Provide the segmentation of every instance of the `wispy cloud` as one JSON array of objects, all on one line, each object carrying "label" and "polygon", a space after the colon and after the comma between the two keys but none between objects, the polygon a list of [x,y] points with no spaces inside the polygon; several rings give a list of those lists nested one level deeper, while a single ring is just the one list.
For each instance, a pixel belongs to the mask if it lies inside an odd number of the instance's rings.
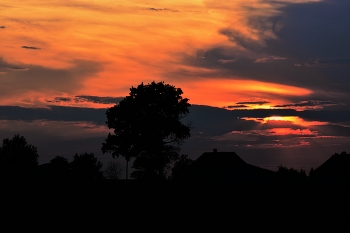
[{"label": "wispy cloud", "polygon": [[30,46],[23,46],[20,48],[29,49],[35,50],[39,50],[42,48]]},{"label": "wispy cloud", "polygon": [[147,10],[156,11],[166,11],[175,12],[179,12],[179,10],[176,10],[168,8],[157,8],[151,7],[146,9],[149,9]]},{"label": "wispy cloud", "polygon": [[218,62],[225,64],[230,63],[232,63],[238,60],[236,59],[219,59]]},{"label": "wispy cloud", "polygon": [[267,101],[246,101],[244,102],[238,102],[235,104],[239,104],[252,105],[261,105],[271,103]]},{"label": "wispy cloud", "polygon": [[243,104],[239,105],[230,105],[226,107],[229,109],[236,109],[247,108],[250,106],[246,105],[241,105]]},{"label": "wispy cloud", "polygon": [[7,68],[8,70],[15,71],[28,71],[29,69],[30,68],[18,67],[11,67]]},{"label": "wispy cloud", "polygon": [[278,60],[284,60],[288,59],[286,57],[270,56],[269,57],[261,58],[256,59],[254,62],[255,63],[264,63],[273,61]]},{"label": "wispy cloud", "polygon": [[67,97],[56,97],[52,100],[46,100],[46,102],[50,103],[54,103],[67,102],[71,102],[72,100],[71,98]]},{"label": "wispy cloud", "polygon": [[284,108],[292,108],[301,110],[301,109],[305,110],[306,109],[321,109],[326,106],[330,106],[339,105],[339,103],[327,100],[328,101],[316,100],[305,100],[295,103],[286,104],[280,105],[276,105],[273,107]]},{"label": "wispy cloud", "polygon": [[305,66],[312,67],[323,67],[340,66],[350,66],[350,58],[327,58],[323,59],[318,59],[314,61],[305,63]]},{"label": "wispy cloud", "polygon": [[111,106],[109,105],[114,105],[120,102],[123,98],[124,97],[103,97],[97,96],[81,95],[79,96],[65,96],[55,97],[51,99],[46,99],[46,103],[51,104],[62,106],[70,106],[85,107],[89,106],[95,108],[105,108]]}]

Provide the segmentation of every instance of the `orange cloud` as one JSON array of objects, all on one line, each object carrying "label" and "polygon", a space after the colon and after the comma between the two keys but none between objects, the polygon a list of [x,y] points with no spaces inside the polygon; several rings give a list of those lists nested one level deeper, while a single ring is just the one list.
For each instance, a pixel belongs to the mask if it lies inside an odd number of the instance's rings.
[{"label": "orange cloud", "polygon": [[319,125],[327,125],[328,123],[329,122],[311,121],[306,121],[301,118],[297,116],[270,116],[272,117],[258,118],[253,118],[249,117],[241,118],[245,120],[250,120],[264,124],[278,122],[286,122],[291,123],[295,125],[299,125],[305,127],[307,127]]},{"label": "orange cloud", "polygon": [[[219,31],[225,29],[238,34],[243,38],[264,47],[264,39],[277,39],[272,30],[258,31],[250,24],[249,17],[272,16],[281,14],[273,3],[252,0],[221,2],[205,0],[185,1],[149,1],[145,3],[137,0],[123,1],[82,1],[78,0],[66,1],[49,1],[27,0],[25,6],[21,0],[12,0],[8,8],[3,9],[0,17],[2,25],[6,25],[1,32],[1,48],[0,57],[10,64],[28,66],[40,66],[46,68],[61,70],[74,69],[76,60],[84,60],[104,65],[102,69],[81,79],[79,88],[66,90],[58,87],[54,90],[70,96],[79,95],[123,96],[127,95],[129,88],[142,82],[165,81],[182,88],[192,103],[219,106],[228,106],[238,99],[254,97],[272,98],[271,94],[285,96],[307,96],[313,91],[303,88],[256,81],[252,77],[248,80],[229,80],[225,78],[213,80],[201,80],[200,69],[186,66],[182,63],[185,55],[195,56],[198,50],[218,46],[232,48],[250,54],[239,41],[232,40]],[[55,97],[52,88],[41,88],[37,90],[22,91],[23,95],[37,94],[26,99],[43,99]],[[185,67],[194,73],[193,79],[185,77],[186,82],[170,77],[166,74]],[[233,63],[236,59],[220,59],[221,64]],[[280,99],[274,99],[271,104],[283,104]],[[1,70],[1,76],[8,75]],[[12,102],[22,102],[23,98]],[[203,72],[216,72],[209,69]],[[42,81],[46,78],[43,73]]]},{"label": "orange cloud", "polygon": [[269,105],[257,106],[257,108],[269,108],[281,100],[275,97],[275,95],[286,96],[305,96],[309,95],[313,92],[305,88],[263,82],[252,80],[241,80],[219,79],[214,80],[210,79],[206,80],[202,80],[191,83],[183,84],[184,88],[183,89],[186,95],[188,96],[192,103],[201,104],[207,104],[215,106],[227,106],[231,105],[241,98],[253,96],[267,97],[271,99]]}]

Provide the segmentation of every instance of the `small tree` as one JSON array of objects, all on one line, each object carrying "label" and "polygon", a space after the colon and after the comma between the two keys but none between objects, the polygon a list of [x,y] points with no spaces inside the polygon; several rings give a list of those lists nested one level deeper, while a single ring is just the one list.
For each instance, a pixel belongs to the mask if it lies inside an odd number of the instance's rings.
[{"label": "small tree", "polygon": [[121,176],[123,171],[123,167],[122,166],[119,162],[115,161],[110,161],[107,166],[105,170],[104,169],[104,174],[105,178],[110,179],[120,179]]},{"label": "small tree", "polygon": [[103,164],[97,159],[93,153],[85,153],[80,155],[76,154],[74,155],[73,160],[70,164],[71,169],[76,178],[83,180],[95,180],[102,179],[103,177],[103,173],[101,169],[102,169]]},{"label": "small tree", "polygon": [[135,157],[134,168],[140,173],[134,173],[134,177],[140,178],[146,176],[154,177],[153,175],[158,178],[163,179],[168,165],[174,161],[174,152],[178,151],[178,147],[186,138],[190,137],[190,128],[181,121],[189,112],[190,105],[187,99],[181,96],[183,93],[181,89],[162,82],[157,83],[153,82],[146,85],[142,83],[137,88],[131,87],[129,96],[127,96],[117,104],[106,111],[107,119],[106,123],[109,128],[114,130],[114,134],[109,133],[102,147],[102,153],[111,153],[113,157],[123,156],[129,162],[131,158]]},{"label": "small tree", "polygon": [[3,144],[0,148],[0,168],[1,176],[14,177],[24,178],[34,171],[38,164],[38,158],[39,156],[36,147],[32,145],[27,143],[26,139],[18,134],[17,134],[11,139],[7,138],[3,140]]}]

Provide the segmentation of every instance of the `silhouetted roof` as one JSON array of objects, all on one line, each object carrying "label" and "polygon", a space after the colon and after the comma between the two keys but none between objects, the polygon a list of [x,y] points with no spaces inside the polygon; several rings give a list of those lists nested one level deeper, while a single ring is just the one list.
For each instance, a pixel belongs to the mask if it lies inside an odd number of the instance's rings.
[{"label": "silhouetted roof", "polygon": [[344,152],[340,154],[337,154],[337,153],[333,155],[321,165],[316,169],[314,171],[310,177],[310,178],[325,181],[350,181],[350,155]]},{"label": "silhouetted roof", "polygon": [[247,181],[252,182],[267,181],[271,180],[275,176],[275,172],[252,165],[248,164],[243,160],[234,152],[205,152],[196,160],[193,163],[189,168],[187,175],[189,179],[203,180],[234,181]]}]

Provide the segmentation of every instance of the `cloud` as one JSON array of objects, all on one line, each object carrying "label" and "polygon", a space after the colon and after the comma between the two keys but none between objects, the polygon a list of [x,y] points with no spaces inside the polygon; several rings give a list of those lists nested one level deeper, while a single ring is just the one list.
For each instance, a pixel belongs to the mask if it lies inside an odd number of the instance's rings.
[{"label": "cloud", "polygon": [[298,116],[308,121],[319,121],[328,122],[334,124],[336,124],[350,121],[350,110],[346,110],[342,109],[344,110],[307,110],[298,112]]},{"label": "cloud", "polygon": [[226,107],[228,108],[231,109],[229,108],[238,109],[243,108],[247,108],[250,106],[244,105],[231,105]]},{"label": "cloud", "polygon": [[167,11],[174,12],[178,12],[180,11],[168,8],[157,8],[151,7],[146,9],[149,9],[147,10],[156,11]]},{"label": "cloud", "polygon": [[4,26],[0,26],[0,30],[1,29],[7,28]]},{"label": "cloud", "polygon": [[48,108],[26,108],[15,106],[0,106],[0,113],[1,111],[0,120],[10,120],[33,121],[37,120],[58,121],[68,121],[72,122],[77,121],[83,121],[92,122],[99,125],[105,125],[105,113],[106,109],[81,108],[75,107],[51,106]]},{"label": "cloud", "polygon": [[30,46],[23,46],[20,48],[29,49],[36,50],[40,50],[41,48]]},{"label": "cloud", "polygon": [[238,102],[235,104],[239,104],[254,105],[261,105],[271,103],[267,101],[247,101],[245,102]]},{"label": "cloud", "polygon": [[74,101],[78,102],[81,101],[86,101],[94,103],[105,104],[116,104],[118,103],[123,99],[125,98],[121,97],[106,97],[94,96],[83,95],[79,96],[76,96],[74,99]]},{"label": "cloud", "polygon": [[323,67],[340,66],[350,66],[350,58],[330,58],[326,59],[318,59],[314,61],[305,63],[305,66],[312,67]]},{"label": "cloud", "polygon": [[254,62],[255,63],[261,63],[270,62],[276,60],[284,60],[288,59],[286,57],[270,56],[269,57],[261,58],[256,59]]},{"label": "cloud", "polygon": [[312,100],[305,100],[297,103],[286,104],[280,105],[276,105],[273,107],[284,108],[288,108],[303,109],[303,110],[308,109],[320,109],[326,106],[331,106],[338,105],[340,104],[332,101]]},{"label": "cloud", "polygon": [[29,69],[30,68],[18,67],[11,67],[6,69],[9,69],[7,70],[16,71],[28,71]]},{"label": "cloud", "polygon": [[219,59],[218,62],[225,64],[234,62],[238,59]]},{"label": "cloud", "polygon": [[43,98],[42,103],[39,104],[46,104],[45,99],[57,97],[57,93],[64,93],[68,95],[75,92],[82,87],[85,80],[99,72],[103,69],[101,64],[92,61],[76,60],[72,61],[71,67],[58,69],[48,68],[32,65],[28,65],[28,67],[24,68],[16,64],[12,64],[0,58],[0,69],[2,68],[13,71],[27,71],[25,72],[8,72],[1,75],[0,84],[0,98],[1,104],[19,105],[23,106],[27,104],[27,103],[32,106],[35,105],[39,98]]},{"label": "cloud", "polygon": [[71,102],[72,100],[71,98],[67,97],[56,97],[52,100],[46,100],[46,102],[50,103],[54,103],[67,102]]},{"label": "cloud", "polygon": [[252,39],[252,37],[247,36],[240,32],[234,29],[228,28],[223,28],[225,29],[220,29],[219,32],[221,34],[227,36],[228,40],[233,42],[240,46],[241,46],[246,49],[255,51],[260,49],[263,45],[264,47],[264,43],[259,40],[256,40]]},{"label": "cloud", "polygon": [[[192,105],[190,109],[190,114],[183,119],[184,122],[193,122],[191,133],[192,137],[186,141],[182,151],[195,158],[205,151],[210,151],[214,148],[219,148],[220,151],[231,151],[242,152],[242,156],[250,153],[244,149],[263,148],[312,147],[315,154],[315,148],[322,148],[323,153],[328,150],[325,146],[330,146],[333,154],[335,149],[334,143],[341,143],[335,148],[343,147],[350,141],[350,134],[349,127],[331,124],[325,125],[313,125],[308,128],[285,121],[269,121],[265,123],[241,119],[246,117],[264,118],[274,116],[299,116],[304,119],[313,118],[318,121],[322,120],[350,121],[350,112],[322,111],[310,111],[298,112],[294,110],[283,109],[249,110],[237,110],[231,111],[220,108]],[[43,152],[60,153],[73,156],[77,152],[82,150],[94,152],[100,152],[101,144],[108,133],[105,123],[106,119],[105,114],[106,109],[79,108],[55,106],[48,108],[25,108],[10,106],[0,106],[0,125],[7,126],[2,128],[1,135],[7,138],[20,131],[28,139],[37,138],[34,144]],[[273,153],[277,156],[282,151],[278,151]],[[61,101],[70,100],[62,97]],[[86,140],[90,137],[94,140]],[[52,147],[57,148],[53,151]]]}]

